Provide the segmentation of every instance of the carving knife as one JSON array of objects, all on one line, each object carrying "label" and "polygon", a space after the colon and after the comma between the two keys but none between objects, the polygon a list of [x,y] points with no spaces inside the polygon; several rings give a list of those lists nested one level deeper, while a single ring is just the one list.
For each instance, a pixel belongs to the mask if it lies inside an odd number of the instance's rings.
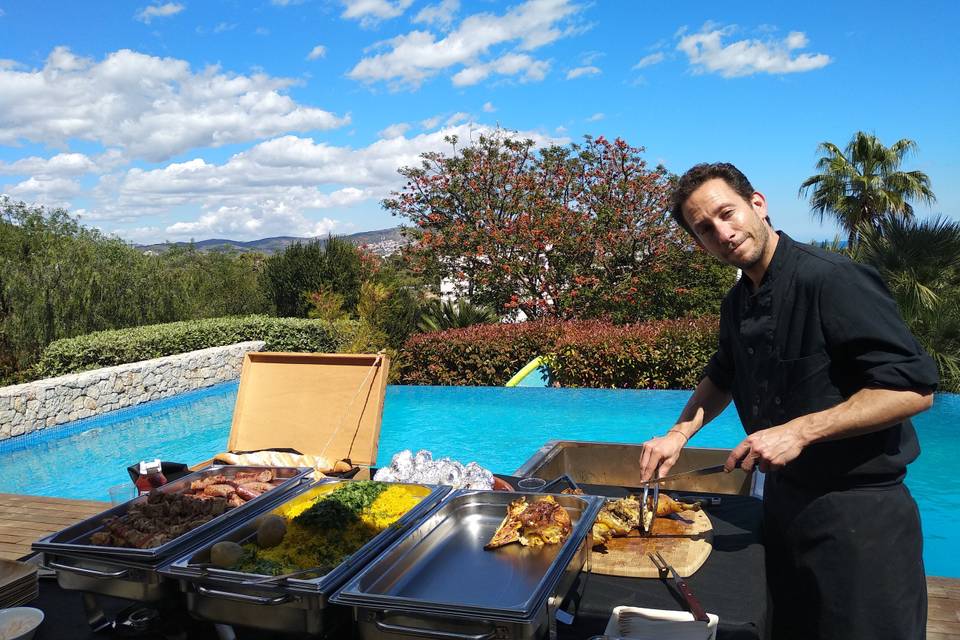
[{"label": "carving knife", "polygon": [[682,472],[660,477],[661,478],[652,479],[644,484],[660,484],[664,482],[669,482],[681,478],[696,477],[714,474],[724,472],[724,464],[716,465]]}]

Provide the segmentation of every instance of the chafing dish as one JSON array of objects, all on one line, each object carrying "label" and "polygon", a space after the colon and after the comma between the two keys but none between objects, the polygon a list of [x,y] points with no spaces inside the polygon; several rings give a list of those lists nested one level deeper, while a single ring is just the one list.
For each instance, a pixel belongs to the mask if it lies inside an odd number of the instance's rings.
[{"label": "chafing dish", "polygon": [[563,544],[532,548],[513,543],[490,551],[483,548],[503,520],[508,504],[522,495],[533,501],[543,494],[533,494],[459,490],[401,538],[336,593],[330,601],[352,607],[359,637],[365,640],[391,640],[413,636],[430,638],[531,640],[555,636],[555,614],[590,555],[590,530],[604,499],[596,496],[553,495],[570,515],[573,529]]},{"label": "chafing dish", "polygon": [[[581,441],[554,440],[546,443],[512,474],[519,477],[538,477],[549,481],[564,474],[578,483],[628,487],[637,487],[639,483],[639,461],[642,454],[642,444],[630,443],[612,443]],[[700,492],[739,495],[762,495],[762,474],[746,472],[738,468],[729,473],[697,477],[687,477],[661,484],[661,490],[695,493]],[[684,447],[677,462],[671,469],[672,474],[724,463],[731,449]]]},{"label": "chafing dish", "polygon": [[[275,503],[300,486],[312,482],[309,468],[281,467],[272,469],[283,483],[240,506],[234,508],[158,547],[139,549],[92,545],[89,536],[101,530],[106,518],[122,516],[134,505],[147,500],[147,496],[143,495],[33,543],[32,549],[43,552],[44,564],[57,572],[58,583],[62,588],[143,601],[156,601],[176,592],[176,585],[157,573],[157,568],[177,555],[202,544],[207,538]],[[179,493],[189,489],[191,482],[219,474],[231,477],[241,471],[263,471],[265,467],[215,466],[194,473],[161,486],[155,490],[165,493]]]},{"label": "chafing dish", "polygon": [[[412,485],[421,487],[427,492],[421,501],[396,522],[372,538],[326,575],[304,579],[294,577],[267,584],[250,584],[263,579],[262,575],[215,568],[209,565],[211,547],[218,542],[227,540],[243,544],[256,536],[256,523],[250,521],[239,524],[161,569],[164,575],[177,578],[186,596],[188,610],[194,617],[218,623],[246,626],[274,631],[343,637],[337,635],[349,621],[349,609],[328,606],[329,596],[402,533],[417,522],[446,496],[451,488],[443,486]],[[329,492],[350,481],[328,481],[319,489],[315,487],[290,495],[285,502],[306,497],[311,493]],[[276,512],[282,511],[283,503],[274,506]]]}]

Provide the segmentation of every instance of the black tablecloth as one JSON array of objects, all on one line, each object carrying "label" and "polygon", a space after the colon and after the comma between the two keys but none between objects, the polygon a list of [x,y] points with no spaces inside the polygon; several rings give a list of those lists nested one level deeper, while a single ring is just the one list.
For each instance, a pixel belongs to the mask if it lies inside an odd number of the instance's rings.
[{"label": "black tablecloth", "polygon": [[[706,507],[714,530],[713,549],[705,564],[686,581],[706,610],[719,616],[717,640],[764,640],[769,637],[769,612],[763,547],[761,539],[762,505],[759,499],[749,497],[720,495],[720,504]],[[580,574],[585,582],[575,621],[571,626],[558,625],[560,640],[583,640],[603,633],[613,608],[621,605],[661,609],[684,610],[683,602],[673,589],[661,580],[632,578],[591,574]],[[627,495],[627,490],[593,485],[580,485],[590,494],[620,497]]]},{"label": "black tablecloth", "polygon": [[[702,568],[686,580],[707,611],[719,615],[718,640],[767,640],[769,631],[764,552],[761,542],[761,505],[758,499],[739,496],[721,496],[720,504],[706,507],[714,529],[713,551]],[[558,624],[559,640],[583,640],[603,633],[613,607],[621,605],[683,610],[682,600],[661,580],[581,574],[580,597],[574,597],[566,608],[577,613],[572,625]],[[104,633],[94,634],[88,626],[81,593],[61,590],[52,580],[41,580],[39,599],[29,604],[44,611],[47,617],[36,636],[36,640],[60,640],[104,637]],[[217,637],[213,625],[192,620],[181,610],[175,608],[162,613],[160,619],[166,633],[140,634],[142,638],[176,638],[180,640]],[[98,600],[109,616],[137,606],[126,601],[98,596]],[[628,494],[625,489],[583,485],[589,494],[621,496]],[[276,634],[236,628],[239,640],[274,638]],[[184,631],[178,636],[169,632],[176,627]],[[510,481],[514,478],[500,476]]]}]

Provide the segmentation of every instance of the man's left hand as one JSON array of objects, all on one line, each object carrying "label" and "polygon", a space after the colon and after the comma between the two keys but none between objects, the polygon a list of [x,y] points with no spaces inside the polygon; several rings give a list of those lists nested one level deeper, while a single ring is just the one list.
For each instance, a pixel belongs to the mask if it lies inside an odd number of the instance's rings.
[{"label": "man's left hand", "polygon": [[725,463],[726,470],[731,471],[739,465],[744,471],[750,471],[756,468],[764,472],[779,469],[799,456],[805,445],[798,428],[792,427],[788,423],[756,432],[747,437],[736,447],[732,451]]}]

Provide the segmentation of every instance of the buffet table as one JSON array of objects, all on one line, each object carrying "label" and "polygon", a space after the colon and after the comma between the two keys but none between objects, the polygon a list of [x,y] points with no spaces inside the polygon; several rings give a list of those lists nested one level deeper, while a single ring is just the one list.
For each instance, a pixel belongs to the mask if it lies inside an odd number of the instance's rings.
[{"label": "buffet table", "polygon": [[[714,529],[713,551],[702,568],[686,580],[707,611],[719,615],[718,640],[765,640],[769,633],[769,612],[761,537],[761,503],[757,499],[743,496],[723,495],[718,505],[706,508]],[[557,624],[559,640],[583,640],[603,633],[612,608],[621,605],[682,610],[681,599],[661,580],[581,574],[578,585],[565,609],[577,612],[573,624]],[[88,626],[80,592],[61,590],[54,580],[41,580],[40,597],[30,605],[42,609],[47,616],[36,637],[40,640],[102,638],[109,634],[150,638],[176,638],[180,640],[218,637],[214,625],[194,620],[174,605],[152,622],[149,632],[139,632],[131,625],[118,625],[117,630],[94,633]],[[109,616],[142,608],[129,602],[99,596],[98,601]],[[627,490],[615,487],[583,485],[587,493],[619,497],[627,495]],[[276,634],[239,628],[234,629],[238,639],[276,638]],[[512,484],[517,478],[500,476]]]}]

